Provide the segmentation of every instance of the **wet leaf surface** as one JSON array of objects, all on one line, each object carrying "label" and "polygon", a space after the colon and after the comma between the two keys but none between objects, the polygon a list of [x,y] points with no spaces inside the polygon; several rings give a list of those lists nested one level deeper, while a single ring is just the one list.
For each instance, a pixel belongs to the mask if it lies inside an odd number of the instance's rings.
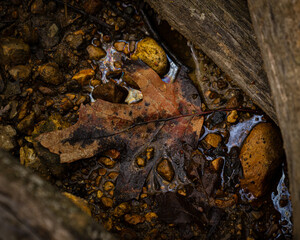
[{"label": "wet leaf surface", "polygon": [[[184,182],[188,181],[185,175],[184,166],[185,159],[189,159],[192,149],[196,149],[203,122],[203,117],[197,115],[181,116],[200,112],[201,101],[197,91],[184,73],[180,72],[174,84],[165,84],[153,70],[141,62],[128,62],[126,68],[126,75],[138,84],[143,94],[143,101],[132,105],[110,103],[100,99],[89,105],[81,106],[79,113],[79,119],[77,123],[69,128],[40,135],[37,139],[41,144],[52,152],[60,155],[61,163],[69,163],[81,159],[89,158],[109,149],[116,149],[121,153],[120,164],[120,174],[117,180],[115,191],[116,200],[127,200],[138,197],[146,180],[150,189],[157,190],[162,180],[160,176],[154,171],[155,167],[163,158],[170,162],[175,171],[175,181]],[[147,161],[145,167],[139,167],[136,162],[137,157],[142,156],[147,150],[153,149],[152,154],[145,155]]]}]

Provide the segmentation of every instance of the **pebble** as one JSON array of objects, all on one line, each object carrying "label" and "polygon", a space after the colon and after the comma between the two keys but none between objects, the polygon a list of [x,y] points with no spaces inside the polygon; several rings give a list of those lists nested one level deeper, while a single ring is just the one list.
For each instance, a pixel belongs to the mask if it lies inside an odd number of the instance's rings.
[{"label": "pebble", "polygon": [[223,158],[219,157],[220,158],[217,158],[211,161],[211,166],[213,170],[217,172],[221,169],[223,162]]},{"label": "pebble", "polygon": [[95,14],[99,11],[102,4],[102,1],[100,0],[88,0],[90,1],[85,1],[85,4],[84,2],[83,7],[86,13],[91,14]]},{"label": "pebble", "polygon": [[136,103],[142,100],[143,99],[143,95],[141,91],[136,89],[129,88],[128,90],[128,94],[125,100],[126,103],[129,104]]},{"label": "pebble", "polygon": [[108,168],[113,168],[115,165],[116,163],[117,162],[108,157],[100,157],[98,161],[103,164]]},{"label": "pebble", "polygon": [[234,111],[231,111],[227,117],[227,122],[231,123],[235,123],[238,118],[238,114],[236,110],[232,110]]},{"label": "pebble", "polygon": [[55,2],[53,1],[49,1],[48,5],[47,6],[47,10],[52,13],[56,11],[57,6]]},{"label": "pebble", "polygon": [[84,69],[75,74],[72,78],[72,80],[75,80],[82,86],[88,85],[90,80],[95,74],[94,70],[92,69]]},{"label": "pebble", "polygon": [[68,46],[68,45],[64,43],[60,43],[62,44],[59,44],[56,51],[54,55],[54,60],[61,66],[70,67],[68,66],[73,66],[77,65],[79,61],[79,57],[74,54]]},{"label": "pebble", "polygon": [[216,199],[215,202],[216,206],[220,207],[221,208],[228,208],[233,206],[238,203],[238,198],[237,194],[233,194],[231,197],[227,197],[224,199]]},{"label": "pebble", "polygon": [[101,84],[101,81],[96,79],[92,79],[90,83],[91,85],[91,86],[95,87]]},{"label": "pebble", "polygon": [[129,212],[131,208],[129,204],[130,203],[125,202],[120,204],[114,209],[114,216],[119,217],[123,216],[124,214]]},{"label": "pebble", "polygon": [[16,143],[15,138],[17,134],[15,129],[11,126],[9,125],[3,126],[5,125],[0,125],[0,149],[2,149],[5,151],[10,151],[16,147]]},{"label": "pebble", "polygon": [[105,191],[109,191],[113,189],[114,189],[114,184],[111,182],[108,181],[104,183],[103,188]]},{"label": "pebble", "polygon": [[110,172],[107,177],[109,178],[107,179],[116,180],[117,176],[118,178],[119,173],[117,172]]},{"label": "pebble", "polygon": [[151,160],[154,156],[154,148],[152,147],[150,147],[146,149],[146,156],[147,160]]},{"label": "pebble", "polygon": [[206,139],[204,139],[207,144],[215,148],[218,147],[219,143],[221,142],[222,138],[221,136],[217,134],[211,133],[212,134],[208,134],[205,138]]},{"label": "pebble", "polygon": [[136,60],[140,59],[155,71],[161,76],[166,73],[167,69],[167,65],[168,63],[166,54],[162,48],[155,40],[149,37],[147,37],[142,40],[138,42],[136,51],[132,54],[131,58],[132,60]]},{"label": "pebble", "polygon": [[157,214],[153,212],[150,212],[146,214],[145,217],[145,218],[147,222],[152,222],[152,220],[158,218]]},{"label": "pebble", "polygon": [[129,46],[129,50],[132,54],[135,50],[135,48],[136,42],[134,41],[130,41]]},{"label": "pebble", "polygon": [[240,179],[242,187],[249,190],[255,197],[259,197],[265,194],[268,188],[272,183],[270,180],[275,172],[282,162],[284,153],[282,139],[279,131],[273,124],[269,123],[260,123],[254,127],[244,142],[240,154],[240,159],[243,170],[244,179]]},{"label": "pebble", "polygon": [[58,109],[61,111],[67,111],[73,108],[73,104],[68,97],[65,97],[61,99]]},{"label": "pebble", "polygon": [[126,222],[127,222],[132,225],[135,225],[145,222],[145,218],[146,217],[142,216],[136,214],[130,215],[131,214],[126,214],[124,218]]},{"label": "pebble", "polygon": [[46,95],[53,95],[56,93],[51,89],[47,87],[41,86],[38,88],[40,92]]},{"label": "pebble", "polygon": [[18,120],[22,120],[26,115],[28,111],[28,105],[29,101],[25,101],[22,105],[19,110],[18,119]]},{"label": "pebble", "polygon": [[94,89],[92,94],[93,98],[98,99],[100,99],[114,103],[120,103],[124,102],[128,93],[125,89],[112,82],[107,82],[109,83],[99,85]]},{"label": "pebble", "polygon": [[83,34],[81,32],[77,31],[77,32],[70,34],[66,37],[66,41],[70,47],[74,49],[78,49],[83,42]]},{"label": "pebble", "polygon": [[57,45],[60,41],[59,29],[58,25],[52,22],[42,22],[38,24],[42,24],[45,23],[39,27],[39,30],[40,42],[43,48],[48,49],[50,49]]},{"label": "pebble", "polygon": [[114,160],[118,159],[118,157],[119,159],[121,155],[119,151],[115,149],[111,149],[104,152],[104,154],[105,156],[110,158]]},{"label": "pebble", "polygon": [[35,0],[31,5],[31,12],[34,14],[40,14],[44,12],[44,5],[43,0]]},{"label": "pebble", "polygon": [[27,62],[30,56],[30,50],[29,45],[23,42],[23,40],[14,38],[4,38],[0,39],[0,63],[4,64],[5,65],[10,65],[8,64],[16,65],[23,64]]},{"label": "pebble", "polygon": [[130,54],[129,45],[127,42],[126,44],[123,51],[125,53],[123,54],[129,55]]},{"label": "pebble", "polygon": [[221,123],[225,120],[226,116],[226,112],[220,111],[221,112],[217,112],[213,113],[212,117],[210,119],[211,121],[210,126],[213,127]]},{"label": "pebble", "polygon": [[136,162],[139,167],[145,167],[146,163],[145,159],[141,157],[137,157]]},{"label": "pebble", "polygon": [[27,65],[17,65],[9,70],[9,73],[15,81],[22,80],[28,80],[31,74],[31,67]]},{"label": "pebble", "polygon": [[94,45],[89,45],[86,49],[89,55],[89,59],[93,60],[97,60],[96,61],[101,59],[102,58],[106,56],[106,52],[101,48],[93,46]]},{"label": "pebble", "polygon": [[38,170],[39,169],[41,164],[40,160],[35,152],[33,148],[29,148],[26,144],[25,146],[20,148],[20,163],[26,167],[31,167],[29,168],[34,169]]},{"label": "pebble", "polygon": [[126,42],[120,41],[119,42],[115,42],[114,45],[115,49],[120,52],[123,52],[123,50],[125,46]]},{"label": "pebble", "polygon": [[221,80],[218,80],[217,85],[220,90],[226,89],[228,85],[228,82],[223,79],[219,79]]},{"label": "pebble", "polygon": [[49,27],[48,32],[48,37],[52,38],[56,36],[59,30],[58,26],[54,23]]},{"label": "pebble", "polygon": [[8,81],[6,85],[6,88],[4,92],[4,95],[7,97],[15,96],[21,94],[21,91],[19,81],[14,82]]},{"label": "pebble", "polygon": [[180,189],[176,192],[179,194],[183,196],[186,196],[187,194],[185,189]]},{"label": "pebble", "polygon": [[257,220],[261,218],[264,214],[264,212],[262,211],[251,211],[251,215]]},{"label": "pebble", "polygon": [[37,136],[43,133],[59,130],[69,127],[70,125],[71,124],[66,121],[65,121],[61,115],[57,113],[55,113],[51,115],[46,119],[48,120],[41,121],[37,124],[34,126],[34,130],[32,134],[33,136]]},{"label": "pebble", "polygon": [[108,171],[104,168],[100,168],[98,172],[99,172],[99,175],[104,176],[107,172]]},{"label": "pebble", "polygon": [[18,123],[17,128],[20,132],[26,133],[26,132],[29,128],[33,127],[35,116],[34,112],[32,112],[27,116],[22,120],[22,121]]},{"label": "pebble", "polygon": [[38,70],[39,73],[42,79],[45,83],[53,84],[54,85],[58,85],[62,83],[64,79],[63,74],[61,73],[59,68],[57,64],[53,62],[50,62],[39,67]]},{"label": "pebble", "polygon": [[114,67],[117,69],[121,69],[122,67],[122,62],[118,61],[114,62]]},{"label": "pebble", "polygon": [[170,182],[171,182],[174,177],[174,170],[172,165],[168,159],[163,159],[157,166],[157,171],[162,178]]},{"label": "pebble", "polygon": [[242,101],[243,99],[239,96],[235,96],[231,97],[228,101],[226,105],[226,108],[236,108],[240,107],[241,103],[242,105]]},{"label": "pebble", "polygon": [[106,197],[102,197],[101,200],[101,201],[104,206],[109,208],[113,206],[113,200],[110,198]]},{"label": "pebble", "polygon": [[87,97],[85,96],[80,96],[76,102],[75,103],[76,105],[80,105],[86,101],[87,99]]},{"label": "pebble", "polygon": [[97,198],[99,198],[99,199],[103,196],[103,192],[100,190],[98,190],[97,193]]}]

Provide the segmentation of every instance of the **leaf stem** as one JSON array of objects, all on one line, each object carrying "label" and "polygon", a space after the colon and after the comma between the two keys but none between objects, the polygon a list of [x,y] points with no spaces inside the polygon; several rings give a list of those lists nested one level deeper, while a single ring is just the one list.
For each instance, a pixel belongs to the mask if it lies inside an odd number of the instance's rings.
[{"label": "leaf stem", "polygon": [[167,118],[151,120],[142,122],[139,122],[135,123],[128,128],[128,129],[132,128],[136,126],[142,125],[155,122],[164,122],[180,118],[184,117],[199,116],[207,115],[216,112],[222,112],[222,111],[226,112],[235,110],[241,112],[248,112],[257,113],[261,113],[260,111],[249,109],[217,109],[219,110],[214,110],[195,112],[197,113],[184,114],[171,117]]}]

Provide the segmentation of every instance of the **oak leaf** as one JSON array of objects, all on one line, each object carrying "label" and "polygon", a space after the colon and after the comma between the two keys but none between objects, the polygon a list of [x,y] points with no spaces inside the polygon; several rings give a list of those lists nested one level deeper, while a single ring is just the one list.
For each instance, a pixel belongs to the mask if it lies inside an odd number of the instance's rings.
[{"label": "oak leaf", "polygon": [[[170,162],[175,174],[173,181],[183,183],[187,181],[184,169],[185,159],[189,158],[192,150],[196,148],[204,118],[194,113],[200,112],[201,101],[197,91],[183,71],[179,72],[177,79],[171,84],[164,83],[154,71],[142,62],[127,62],[126,75],[138,85],[143,94],[143,100],[136,104],[129,105],[112,103],[98,99],[93,103],[81,106],[79,112],[79,119],[76,124],[66,129],[42,134],[37,139],[43,146],[52,152],[60,155],[61,163],[69,163],[81,159],[89,158],[109,149],[116,149],[122,154],[119,163],[119,173],[114,194],[117,200],[127,200],[138,197],[146,181],[151,190],[157,189],[157,178],[161,183],[166,182],[162,180],[155,168],[162,159],[166,159]],[[150,148],[154,149],[153,156],[147,160],[145,167],[137,166],[136,159]]]}]

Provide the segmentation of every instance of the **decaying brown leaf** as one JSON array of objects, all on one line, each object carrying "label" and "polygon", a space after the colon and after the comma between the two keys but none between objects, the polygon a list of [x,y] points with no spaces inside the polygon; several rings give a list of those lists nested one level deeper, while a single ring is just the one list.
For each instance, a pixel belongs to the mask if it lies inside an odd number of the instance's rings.
[{"label": "decaying brown leaf", "polygon": [[[121,154],[119,166],[120,171],[115,190],[115,197],[121,200],[126,200],[138,197],[146,180],[151,190],[157,188],[156,180],[160,177],[157,171],[152,171],[163,159],[167,159],[171,164],[170,168],[174,168],[175,175],[173,182],[185,182],[184,160],[189,158],[192,149],[196,148],[203,122],[203,117],[195,115],[180,117],[181,116],[200,112],[200,98],[196,89],[182,71],[173,84],[165,84],[153,70],[141,62],[131,62],[127,64],[126,75],[137,83],[143,94],[143,101],[132,105],[110,103],[99,99],[90,105],[81,106],[78,121],[75,125],[63,130],[42,134],[37,138],[40,143],[52,152],[60,155],[61,163],[69,163],[80,159],[89,158],[108,149],[117,149]],[[153,148],[152,154],[145,155],[145,166],[139,166],[135,160],[144,153]]]}]

